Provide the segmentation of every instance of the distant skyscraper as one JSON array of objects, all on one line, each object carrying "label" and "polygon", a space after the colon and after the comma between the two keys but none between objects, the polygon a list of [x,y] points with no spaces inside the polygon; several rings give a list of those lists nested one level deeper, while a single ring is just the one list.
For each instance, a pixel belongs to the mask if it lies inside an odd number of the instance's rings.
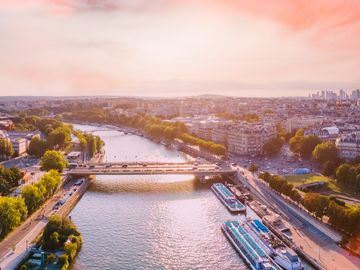
[{"label": "distant skyscraper", "polygon": [[360,99],[360,91],[358,88],[357,90],[353,90],[351,96],[352,99]]},{"label": "distant skyscraper", "polygon": [[341,89],[339,92],[339,98],[342,100],[347,99],[347,93],[343,90]]}]

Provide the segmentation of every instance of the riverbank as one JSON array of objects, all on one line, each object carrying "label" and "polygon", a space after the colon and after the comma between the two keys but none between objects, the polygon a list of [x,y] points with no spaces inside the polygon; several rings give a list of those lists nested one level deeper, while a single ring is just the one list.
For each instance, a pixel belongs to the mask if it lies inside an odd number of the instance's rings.
[{"label": "riverbank", "polygon": [[67,216],[87,189],[91,182],[89,179],[84,179],[84,181],[72,195],[58,210],[54,209],[60,198],[72,190],[76,180],[74,179],[64,179],[61,187],[59,191],[51,197],[48,201],[44,203],[42,207],[31,215],[24,223],[11,233],[0,243],[0,269],[5,270],[12,270],[24,260],[28,256],[30,249],[34,246],[34,242],[47,224],[48,220],[52,215],[57,214],[63,217]]},{"label": "riverbank", "polygon": [[20,266],[15,269],[20,270],[39,270],[43,269],[56,270],[67,270],[80,249],[82,244],[82,238],[80,233],[75,224],[69,219],[65,217],[61,217],[57,215],[54,215],[50,217],[48,224],[45,227],[43,232],[36,245],[37,247],[31,249],[28,257],[22,262]]}]

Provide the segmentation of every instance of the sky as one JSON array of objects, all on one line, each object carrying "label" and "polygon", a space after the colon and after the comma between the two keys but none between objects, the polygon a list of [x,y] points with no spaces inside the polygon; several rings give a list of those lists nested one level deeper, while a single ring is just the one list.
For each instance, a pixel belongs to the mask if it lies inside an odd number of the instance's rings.
[{"label": "sky", "polygon": [[0,0],[0,96],[15,95],[67,95],[180,96],[211,94],[238,96],[303,96],[319,90],[351,90],[360,88],[360,0],[151,0]]}]

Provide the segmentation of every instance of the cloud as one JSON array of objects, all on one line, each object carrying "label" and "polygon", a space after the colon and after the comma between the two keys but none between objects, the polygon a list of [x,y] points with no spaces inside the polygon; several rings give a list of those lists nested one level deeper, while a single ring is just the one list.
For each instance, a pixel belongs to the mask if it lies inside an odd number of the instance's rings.
[{"label": "cloud", "polygon": [[356,0],[310,0],[270,0],[264,1],[242,0],[224,0],[224,4],[228,7],[261,19],[267,19],[275,22],[283,26],[291,32],[295,33],[304,32],[309,33],[310,40],[315,42],[316,45],[333,48],[339,47],[348,48],[360,48],[360,1]]}]

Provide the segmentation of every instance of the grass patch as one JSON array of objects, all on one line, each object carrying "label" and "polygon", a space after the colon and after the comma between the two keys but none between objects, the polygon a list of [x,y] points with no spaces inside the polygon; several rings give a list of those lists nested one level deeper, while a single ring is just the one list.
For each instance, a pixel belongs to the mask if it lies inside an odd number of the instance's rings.
[{"label": "grass patch", "polygon": [[285,179],[296,187],[304,184],[321,181],[325,181],[328,183],[327,188],[330,192],[331,191],[352,197],[359,198],[360,198],[360,194],[356,192],[351,188],[340,186],[337,185],[335,179],[325,176],[313,174],[307,174],[303,175],[291,175],[285,176]]},{"label": "grass patch", "polygon": [[336,181],[332,178],[320,175],[312,174],[305,174],[303,175],[291,175],[285,176],[285,179],[296,187],[301,185],[310,183],[315,182],[324,181],[328,183],[328,188],[336,192],[341,192],[341,189],[336,185]]},{"label": "grass patch", "polygon": [[287,181],[295,186],[297,186],[305,184],[314,182],[323,181],[330,182],[331,178],[324,176],[313,174],[306,174],[302,175],[291,175],[285,176],[285,178]]}]

